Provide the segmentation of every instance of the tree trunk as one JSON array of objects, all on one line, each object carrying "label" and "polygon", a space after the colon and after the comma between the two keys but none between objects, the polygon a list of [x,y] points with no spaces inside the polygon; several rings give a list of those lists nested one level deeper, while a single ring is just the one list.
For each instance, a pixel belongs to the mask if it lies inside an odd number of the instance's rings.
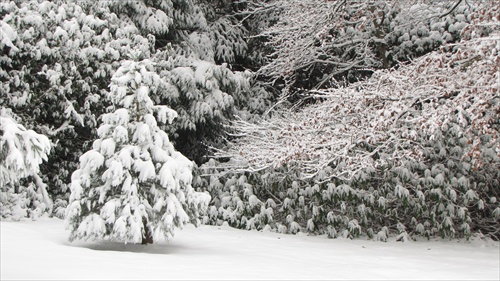
[{"label": "tree trunk", "polygon": [[148,225],[148,221],[146,217],[143,217],[142,219],[144,230],[142,240],[142,244],[153,244],[153,240],[152,233],[150,226]]}]

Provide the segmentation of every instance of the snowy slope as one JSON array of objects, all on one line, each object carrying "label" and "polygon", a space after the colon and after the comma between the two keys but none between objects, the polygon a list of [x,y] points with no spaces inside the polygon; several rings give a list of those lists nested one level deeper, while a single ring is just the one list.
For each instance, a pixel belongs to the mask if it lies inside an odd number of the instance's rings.
[{"label": "snowy slope", "polygon": [[1,280],[23,279],[50,280],[90,279],[141,280],[161,279],[165,280],[194,279],[254,279],[357,279],[392,279],[396,280],[419,279],[441,279],[466,280],[477,279],[498,280],[500,275],[499,262],[499,242],[479,240],[468,242],[452,240],[437,240],[401,243],[391,240],[387,243],[363,240],[328,239],[324,236],[288,235],[274,233],[238,230],[227,227],[203,226],[196,228],[190,225],[177,232],[172,242],[165,245],[128,245],[106,242],[67,242],[63,221],[51,218],[42,218],[37,221],[11,222],[1,222]]}]

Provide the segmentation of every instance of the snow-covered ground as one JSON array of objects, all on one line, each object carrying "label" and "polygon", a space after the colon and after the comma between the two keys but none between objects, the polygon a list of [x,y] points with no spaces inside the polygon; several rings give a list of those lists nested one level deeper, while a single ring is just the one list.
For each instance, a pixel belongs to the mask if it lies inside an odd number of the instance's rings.
[{"label": "snow-covered ground", "polygon": [[237,280],[242,279],[327,279],[386,280],[429,279],[470,280],[475,279],[500,280],[500,255],[498,242],[475,239],[469,242],[454,240],[438,240],[411,242],[397,242],[393,239],[386,243],[362,239],[329,239],[324,236],[288,235],[266,232],[237,230],[226,226],[203,226],[196,228],[189,226],[177,231],[173,241],[165,245],[127,245],[102,241],[68,243],[63,221],[52,218],[42,218],[37,221],[1,222],[1,280],[24,279],[49,280],[94,279],[136,280],[169,279]]}]

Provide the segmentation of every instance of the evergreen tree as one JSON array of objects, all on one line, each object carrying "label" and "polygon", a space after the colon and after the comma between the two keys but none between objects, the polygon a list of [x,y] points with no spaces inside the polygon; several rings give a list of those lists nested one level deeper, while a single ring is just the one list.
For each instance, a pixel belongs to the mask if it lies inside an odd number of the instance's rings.
[{"label": "evergreen tree", "polygon": [[93,142],[93,149],[80,156],[80,168],[72,174],[70,205],[67,210],[66,218],[71,231],[70,239],[107,238],[117,241],[150,243],[171,239],[175,229],[187,223],[198,224],[199,213],[204,211],[209,199],[208,195],[195,192],[191,185],[193,163],[180,153],[175,150],[166,133],[158,127],[156,120],[170,123],[177,116],[176,112],[166,106],[154,104],[149,95],[166,89],[165,85],[155,72],[153,64],[148,59],[140,62],[125,61],[113,76],[108,97],[117,108],[113,113],[102,114],[102,124],[98,130],[99,139]]},{"label": "evergreen tree", "polygon": [[[0,189],[1,193],[0,200],[1,205],[0,210],[0,217],[17,220],[26,216],[30,205],[33,205],[35,213],[40,214],[47,209],[52,209],[52,201],[47,193],[45,185],[39,177],[39,166],[43,161],[47,161],[51,146],[49,139],[45,136],[37,133],[32,130],[28,130],[16,121],[11,111],[1,107],[0,110]],[[32,177],[35,182],[26,187],[20,186],[20,180],[27,177]]]}]

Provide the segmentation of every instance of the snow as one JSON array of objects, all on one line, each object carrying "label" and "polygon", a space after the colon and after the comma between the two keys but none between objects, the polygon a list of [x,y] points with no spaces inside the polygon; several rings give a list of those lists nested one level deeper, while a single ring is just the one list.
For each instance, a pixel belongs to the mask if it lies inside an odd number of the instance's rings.
[{"label": "snow", "polygon": [[101,177],[103,181],[109,184],[109,183],[114,187],[118,186],[122,183],[125,176],[125,171],[123,166],[121,162],[113,159],[109,159],[109,164],[107,164],[108,168],[102,175]]},{"label": "snow", "polygon": [[172,279],[176,280],[213,279],[221,280],[294,279],[341,279],[370,280],[378,279],[391,280],[424,279],[472,280],[499,280],[499,243],[485,240],[473,239],[469,242],[454,240],[437,240],[410,242],[397,242],[390,237],[387,243],[376,241],[339,239],[328,239],[324,236],[288,235],[266,232],[238,230],[225,226],[201,226],[196,228],[189,224],[179,231],[171,242],[160,245],[143,245],[96,241],[92,242],[66,242],[68,233],[64,231],[63,220],[43,217],[37,221],[1,222],[1,280],[27,279],[46,280],[94,279],[135,280]]},{"label": "snow", "polygon": [[171,124],[175,118],[177,118],[178,115],[176,111],[166,106],[162,105],[158,105],[154,106],[154,110],[157,112],[159,122],[164,123],[164,124],[168,122],[168,124]]},{"label": "snow", "polygon": [[104,157],[102,154],[95,150],[91,150],[80,156],[80,161],[82,164],[82,166],[89,167],[90,171],[94,172],[98,170],[104,163]]},{"label": "snow", "polygon": [[139,173],[138,178],[139,182],[145,182],[156,177],[156,172],[155,167],[152,161],[148,160],[144,161],[140,159],[138,159],[134,161],[134,168],[135,172]]},{"label": "snow", "polygon": [[160,185],[164,188],[166,188],[171,192],[177,189],[178,185],[174,177],[173,172],[174,171],[176,170],[177,162],[173,161],[166,161],[163,165],[159,172],[159,177]]},{"label": "snow", "polygon": [[138,124],[137,122],[137,127],[134,133],[132,141],[134,142],[143,143],[150,143],[152,142],[151,131],[150,133],[150,128],[148,125],[141,122],[139,122]]},{"label": "snow", "polygon": [[15,41],[17,38],[17,34],[15,30],[8,24],[6,22],[0,21],[0,41],[1,45],[4,45],[10,48],[15,51],[18,51],[18,49],[14,44],[12,41]]}]

